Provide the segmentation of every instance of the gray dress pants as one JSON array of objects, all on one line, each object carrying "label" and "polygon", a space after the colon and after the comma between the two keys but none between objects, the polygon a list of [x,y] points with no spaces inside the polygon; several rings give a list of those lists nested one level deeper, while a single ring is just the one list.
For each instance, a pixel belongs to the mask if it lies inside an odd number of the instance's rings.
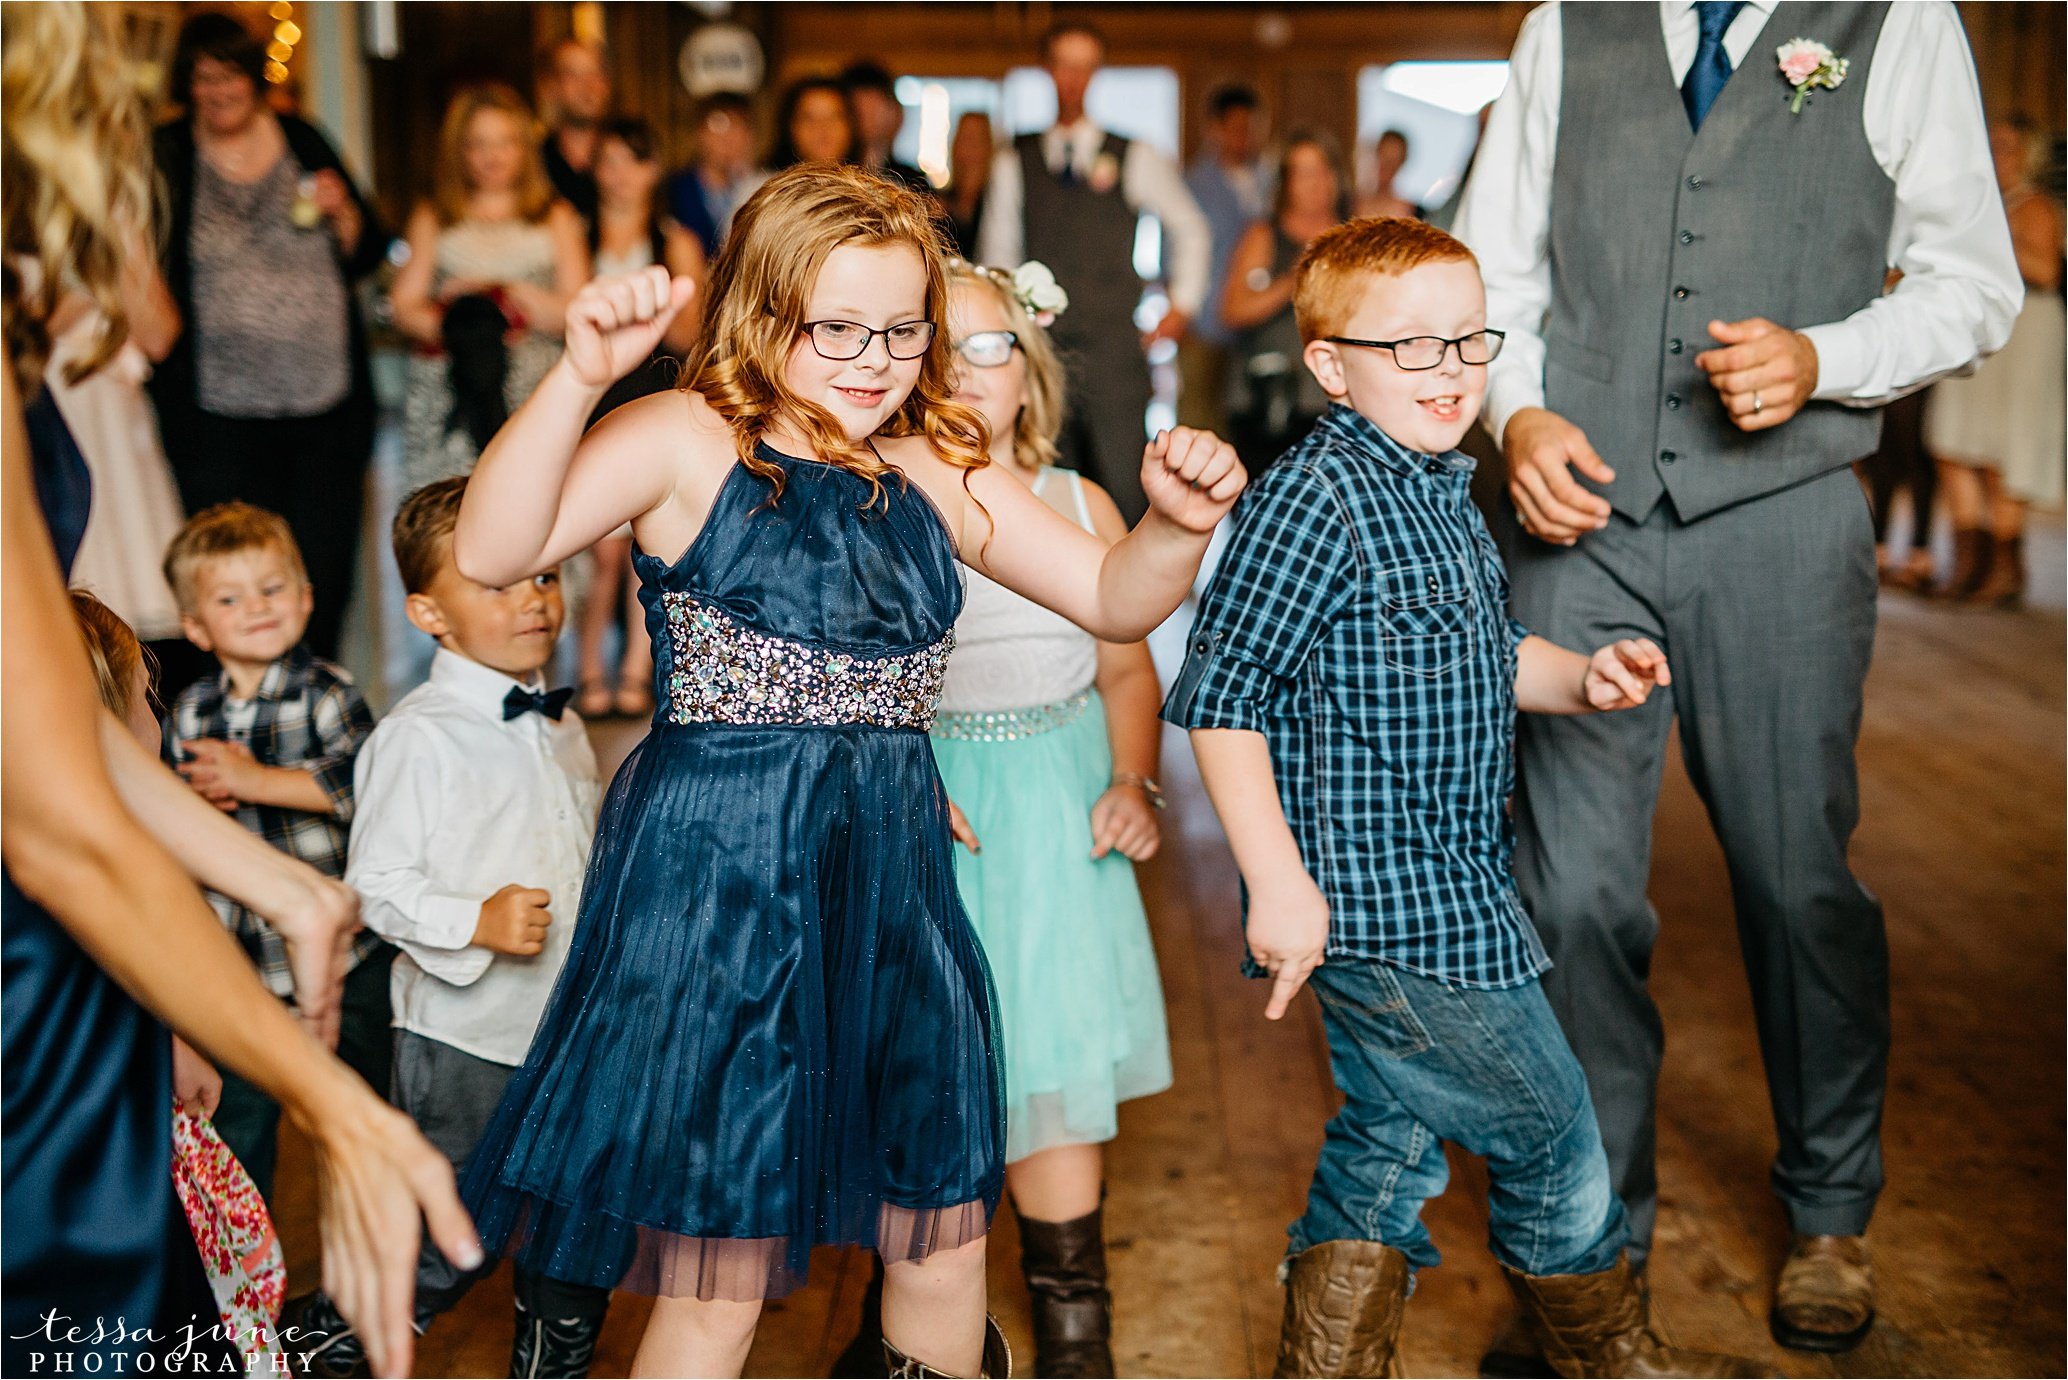
[{"label": "gray dress pants", "polygon": [[1621,637],[1650,636],[1669,653],[1674,683],[1639,710],[1574,718],[1520,715],[1517,872],[1522,895],[1555,964],[1542,984],[1588,1076],[1616,1186],[1629,1209],[1634,1260],[1648,1252],[1656,1211],[1655,1108],[1664,1029],[1646,982],[1660,920],[1646,898],[1654,811],[1670,727],[1678,717],[1684,761],[1723,847],[1779,1144],[1771,1179],[1798,1233],[1853,1234],[1864,1231],[1882,1182],[1879,1138],[1889,1037],[1887,950],[1880,904],[1851,873],[1846,853],[1859,813],[1854,755],[1875,628],[1876,574],[1868,504],[1848,469],[1685,523],[1664,499],[1642,523],[1621,517],[1566,549],[1521,534],[1504,500],[1500,516],[1517,617],[1536,634],[1583,653]]},{"label": "gray dress pants", "polygon": [[1059,465],[1077,470],[1106,489],[1130,527],[1141,520],[1148,507],[1139,477],[1146,434],[1146,409],[1153,393],[1148,365],[1132,322],[1124,322],[1096,336],[1059,338],[1067,379],[1065,418],[1059,440]]}]

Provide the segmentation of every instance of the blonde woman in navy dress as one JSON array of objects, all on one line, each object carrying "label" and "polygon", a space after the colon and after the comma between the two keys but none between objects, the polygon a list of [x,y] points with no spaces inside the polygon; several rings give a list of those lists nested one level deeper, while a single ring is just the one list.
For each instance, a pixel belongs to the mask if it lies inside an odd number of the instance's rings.
[{"label": "blonde woman in navy dress", "polygon": [[990,463],[981,416],[953,401],[946,258],[927,202],[895,182],[839,165],[803,165],[773,177],[741,209],[711,276],[704,330],[677,390],[628,403],[583,434],[602,392],[649,354],[694,287],[658,268],[585,286],[567,312],[566,354],[482,455],[459,519],[453,555],[466,576],[500,588],[586,548],[630,519],[656,669],[657,718],[606,797],[566,967],[530,1050],[468,1167],[463,1188],[485,1242],[557,1278],[659,1295],[633,1366],[635,1375],[739,1375],[765,1300],[801,1284],[814,1245],[865,1244],[886,1260],[883,1358],[891,1375],[968,1375],[1009,1365],[985,1319],[984,1241],[1003,1180],[1006,1129],[991,979],[955,887],[948,807],[927,737],[963,597],[956,559],[1113,641],[1137,641],[1179,604],[1244,477],[1232,450],[1205,432],[1169,432],[1143,455],[1152,513],[1110,548]]}]

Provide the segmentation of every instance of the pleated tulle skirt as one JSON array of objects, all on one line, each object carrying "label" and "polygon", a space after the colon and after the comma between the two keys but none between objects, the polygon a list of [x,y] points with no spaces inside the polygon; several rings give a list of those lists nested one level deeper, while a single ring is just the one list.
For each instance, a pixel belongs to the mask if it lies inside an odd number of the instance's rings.
[{"label": "pleated tulle skirt", "polygon": [[1112,762],[1101,701],[1092,693],[1085,708],[1059,727],[1002,742],[934,735],[935,756],[950,797],[964,811],[982,846],[981,854],[956,849],[956,876],[964,904],[985,951],[997,989],[1007,1071],[1007,1162],[1059,1145],[1103,1143],[1117,1135],[1117,1104],[1169,1088],[1172,1072],[1160,976],[1132,863],[1117,853],[1093,860],[1090,809],[1109,784]]},{"label": "pleated tulle skirt", "polygon": [[462,1188],[485,1244],[552,1278],[643,1293],[743,1300],[779,1296],[801,1283],[816,1244],[869,1245],[896,1262],[963,1245],[985,1233],[1003,1181],[1004,1109],[990,978],[955,890],[945,802],[923,733],[871,729],[659,724],[622,767],[605,801],[570,954],[527,1057],[467,1167]]}]

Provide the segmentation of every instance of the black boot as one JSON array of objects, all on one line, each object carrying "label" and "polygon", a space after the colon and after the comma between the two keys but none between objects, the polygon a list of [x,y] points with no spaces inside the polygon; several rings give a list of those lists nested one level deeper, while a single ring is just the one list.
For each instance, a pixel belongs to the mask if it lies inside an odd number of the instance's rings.
[{"label": "black boot", "polygon": [[1036,1343],[1035,1375],[1039,1377],[1111,1377],[1116,1372],[1111,1351],[1111,1301],[1107,1280],[1101,1208],[1070,1222],[1042,1222],[1021,1215],[1019,1222],[1023,1274],[1030,1292]]},{"label": "black boot", "polygon": [[280,1344],[296,1374],[335,1380],[369,1376],[371,1372],[367,1354],[360,1338],[321,1289],[288,1301],[283,1308],[279,1326]]},{"label": "black boot", "polygon": [[[876,1373],[894,1380],[954,1380],[947,1373],[905,1354],[886,1338],[880,1338],[880,1364]],[[995,1319],[987,1315],[985,1323],[985,1336],[978,1380],[1009,1380],[1013,1374],[1011,1349]]]},{"label": "black boot", "polygon": [[860,1308],[860,1323],[857,1333],[833,1364],[830,1374],[835,1380],[864,1380],[881,1375],[884,1368],[884,1347],[881,1312],[885,1268],[880,1257],[871,1253],[872,1277],[865,1289]]},{"label": "black boot", "polygon": [[528,1380],[534,1377],[553,1377],[557,1380],[577,1380],[588,1375],[606,1315],[605,1309],[594,1309],[563,1317],[549,1317],[521,1299],[515,1302],[515,1329],[508,1376]]}]

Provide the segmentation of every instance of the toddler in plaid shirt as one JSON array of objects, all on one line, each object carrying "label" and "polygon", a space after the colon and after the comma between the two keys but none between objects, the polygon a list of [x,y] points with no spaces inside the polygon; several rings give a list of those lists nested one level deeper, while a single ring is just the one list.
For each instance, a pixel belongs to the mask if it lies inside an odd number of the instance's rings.
[{"label": "toddler in plaid shirt", "polygon": [[1582,1072],[1537,981],[1548,961],[1515,892],[1508,814],[1515,712],[1577,714],[1639,707],[1669,676],[1662,651],[1636,639],[1583,656],[1530,635],[1508,616],[1506,573],[1468,493],[1472,462],[1456,448],[1477,416],[1500,333],[1488,331],[1478,265],[1462,242],[1419,221],[1367,218],[1316,236],[1295,266],[1294,306],[1307,366],[1332,401],[1327,414],[1240,501],[1228,547],[1205,595],[1165,717],[1190,731],[1204,781],[1228,834],[1245,886],[1250,971],[1274,980],[1266,1016],[1279,1018],[1303,983],[1315,988],[1344,1105],[1328,1125],[1304,1216],[1292,1225],[1277,1375],[1390,1375],[1413,1273],[1438,1258],[1419,1212],[1446,1184],[1445,1139],[1487,1158],[1492,1246],[1551,1365],[1554,1375],[1751,1375],[1730,1358],[1675,1351],[1653,1334],[1623,1251],[1627,1230]]},{"label": "toddler in plaid shirt", "polygon": [[[356,754],[374,725],[371,713],[348,672],[300,647],[314,599],[299,551],[284,518],[236,501],[208,509],[187,521],[168,548],[163,568],[180,606],[183,633],[195,646],[216,656],[222,670],[184,689],[164,725],[164,755],[200,794],[272,844],[334,878],[344,873]],[[338,1054],[381,1094],[388,1088],[390,1060],[388,968],[394,950],[369,930],[356,935],[344,988]],[[278,1104],[227,1070],[214,1125],[269,1199],[277,1153]],[[291,1000],[293,988],[285,942],[263,919],[226,897],[209,893],[218,915],[251,955],[268,987],[283,1000]]]}]

